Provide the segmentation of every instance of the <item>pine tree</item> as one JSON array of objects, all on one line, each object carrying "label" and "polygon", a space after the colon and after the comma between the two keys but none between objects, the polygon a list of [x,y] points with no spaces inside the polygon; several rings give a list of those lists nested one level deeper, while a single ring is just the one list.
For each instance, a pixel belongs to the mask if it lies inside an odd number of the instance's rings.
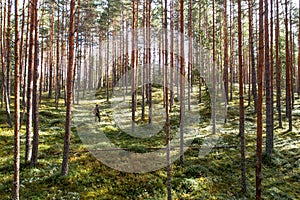
[{"label": "pine tree", "polygon": [[262,83],[263,81],[262,76],[262,72],[264,64],[264,26],[263,22],[264,18],[264,7],[263,0],[259,0],[259,38],[258,59],[258,70],[257,68],[258,74],[258,99],[257,120],[257,137],[256,142],[257,140],[256,149],[256,198],[257,200],[261,200],[262,188],[261,184],[262,176],[262,116],[263,90]]},{"label": "pine tree", "polygon": [[278,127],[281,128],[282,128],[282,123],[281,106],[281,69],[280,50],[280,46],[279,42],[280,36],[280,26],[279,11],[280,13],[279,6],[279,0],[276,0],[276,24],[275,37],[276,55],[276,107],[278,115],[278,123],[279,123]]},{"label": "pine tree", "polygon": [[15,43],[14,50],[15,66],[14,79],[15,77],[14,92],[15,96],[14,105],[15,109],[14,116],[14,200],[18,200],[19,199],[20,179],[19,180],[20,174],[20,122],[20,76],[19,61],[20,63],[19,54],[19,50],[20,42],[19,35],[18,6],[18,0],[15,0],[14,6],[15,8]]},{"label": "pine tree", "polygon": [[243,52],[242,45],[242,33],[243,35],[242,28],[242,20],[241,5],[241,1],[238,1],[238,50],[239,70],[239,119],[240,117],[239,126],[239,131],[241,143],[241,157],[242,163],[241,167],[242,181],[242,191],[246,193],[246,168],[245,149],[246,147],[245,142],[244,125],[245,121],[244,116],[244,99],[243,94],[244,96],[243,83],[243,57],[242,50]]},{"label": "pine tree", "polygon": [[67,99],[66,120],[65,130],[64,147],[63,152],[62,171],[62,175],[67,175],[68,173],[69,150],[70,146],[71,126],[71,118],[72,98],[72,92],[73,92],[72,88],[73,84],[74,56],[74,45],[75,25],[75,0],[71,0],[70,3],[70,17],[69,38],[69,47],[67,77]]}]

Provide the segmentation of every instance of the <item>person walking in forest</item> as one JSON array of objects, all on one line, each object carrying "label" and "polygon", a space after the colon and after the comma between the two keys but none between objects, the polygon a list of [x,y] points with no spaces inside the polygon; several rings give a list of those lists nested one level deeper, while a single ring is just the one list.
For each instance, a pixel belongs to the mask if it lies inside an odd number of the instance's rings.
[{"label": "person walking in forest", "polygon": [[97,103],[95,109],[94,107],[95,121],[97,120],[97,117],[99,122],[100,122],[100,113],[98,104]]}]

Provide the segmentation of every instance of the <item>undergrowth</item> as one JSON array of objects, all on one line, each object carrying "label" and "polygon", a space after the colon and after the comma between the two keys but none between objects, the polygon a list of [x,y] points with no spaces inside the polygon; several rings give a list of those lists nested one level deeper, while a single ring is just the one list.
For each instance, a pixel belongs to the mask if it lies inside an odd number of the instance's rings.
[{"label": "undergrowth", "polygon": [[[144,174],[120,172],[106,166],[96,159],[86,148],[78,135],[76,127],[72,127],[69,172],[68,176],[60,176],[61,168],[65,117],[63,100],[56,111],[54,101],[43,98],[40,108],[39,165],[33,168],[24,165],[25,133],[25,126],[23,125],[21,131],[21,169],[20,178],[21,184],[20,199],[166,199],[166,187],[167,175],[166,168]],[[178,160],[172,164],[172,191],[174,199],[255,199],[256,133],[256,116],[253,112],[253,106],[246,108],[246,116],[245,131],[246,135],[247,193],[241,193],[240,150],[240,139],[238,133],[238,99],[236,98],[228,104],[227,122],[223,127],[220,139],[217,146],[222,148],[213,148],[210,153],[203,157],[198,156],[202,142],[202,138],[195,139],[190,149],[185,152],[185,161],[182,165]],[[263,156],[263,174],[262,189],[264,199],[300,199],[300,136],[299,132],[300,122],[299,107],[300,103],[299,99],[295,102],[294,127],[293,132],[287,132],[283,129],[275,129],[274,151],[271,157]],[[127,148],[131,151],[142,153],[149,152],[148,147],[155,147],[163,145],[165,141],[164,130],[153,137],[142,141],[126,134],[115,125],[110,117],[111,108],[107,102],[99,99],[101,114],[101,128],[115,144],[122,148]],[[7,128],[5,111],[1,108],[0,123],[0,199],[12,199],[13,173],[13,129]],[[200,105],[201,123],[208,125],[210,114],[208,95],[206,95]],[[174,130],[178,128],[178,115],[174,114],[171,118],[171,124]],[[103,91],[98,91],[97,96],[105,96]],[[174,108],[174,112],[178,112],[178,108]],[[287,127],[285,120],[283,126]],[[275,117],[275,127],[277,122]],[[235,97],[239,96],[236,92]]]}]

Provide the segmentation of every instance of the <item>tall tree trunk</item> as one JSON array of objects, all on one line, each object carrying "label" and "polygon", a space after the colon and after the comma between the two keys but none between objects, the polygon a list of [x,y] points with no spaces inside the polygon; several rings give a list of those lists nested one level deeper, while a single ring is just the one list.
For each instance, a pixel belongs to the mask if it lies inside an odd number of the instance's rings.
[{"label": "tall tree trunk", "polygon": [[38,20],[38,0],[34,0],[34,5],[33,3],[34,9],[34,23],[35,29],[34,48],[34,54],[33,81],[33,96],[32,100],[33,108],[33,133],[34,131],[32,149],[31,166],[35,166],[37,165],[38,153],[38,149],[39,139],[38,141],[39,133],[39,108],[38,93],[38,89],[39,69],[38,71],[39,65],[39,58],[38,60],[39,54],[39,47],[38,43],[39,39],[39,31],[38,25],[39,27]]},{"label": "tall tree trunk", "polygon": [[274,21],[273,12],[274,14],[273,7],[273,2],[274,1],[270,0],[271,12],[270,32],[270,41],[271,39],[270,46],[270,77],[271,97],[271,103],[270,107],[271,113],[271,134],[271,147],[272,151],[274,147],[274,109],[274,53],[273,49],[274,35],[274,28],[273,30],[274,23],[273,19]]},{"label": "tall tree trunk", "polygon": [[134,131],[135,127],[135,120],[136,102],[136,83],[135,77],[136,79],[136,74],[137,68],[136,70],[137,48],[137,43],[136,45],[137,39],[137,31],[138,21],[137,23],[138,2],[139,1],[135,0],[132,3],[133,14],[132,17],[132,29],[133,34],[132,41],[132,48],[131,67],[131,86],[132,104],[132,131]]},{"label": "tall tree trunk", "polygon": [[129,68],[128,70],[129,66],[129,33],[128,35],[129,31],[129,23],[128,21],[130,20],[126,19],[126,34],[125,41],[126,39],[125,43],[126,41],[125,50],[125,57],[126,55],[125,60],[125,80],[126,94],[128,91],[128,72]]},{"label": "tall tree trunk", "polygon": [[[272,90],[273,84],[273,74],[272,76],[273,70],[273,43],[272,45],[273,39],[273,33],[272,26],[273,26],[272,22],[273,18],[271,17],[271,48],[269,48],[269,20],[268,15],[269,11],[268,6],[268,0],[265,0],[265,8],[266,12],[265,17],[265,62],[266,71],[265,69],[266,85],[266,126],[267,124],[266,131],[266,151],[267,155],[271,156],[273,149],[273,98],[272,100],[273,94],[273,88]],[[273,15],[273,10],[272,5],[273,7],[272,0],[271,2],[271,16],[274,16]]]},{"label": "tall tree trunk", "polygon": [[[84,69],[83,70],[83,90],[82,97],[85,98],[85,95],[87,87],[87,70],[88,66],[87,61],[87,45],[86,41],[85,41],[84,41],[85,43],[83,49],[84,47],[83,60],[84,58],[83,65]],[[85,40],[87,39],[86,32],[84,37],[85,39]],[[107,60],[107,70],[109,65],[108,61]],[[108,77],[107,79],[107,88],[108,86]],[[109,44],[109,42],[108,40],[107,44],[108,46]],[[107,90],[107,97],[108,95],[108,88]],[[109,45],[108,47],[108,49],[109,49]],[[110,51],[108,50],[106,50],[108,51]]]},{"label": "tall tree trunk", "polygon": [[242,187],[242,192],[246,192],[246,160],[245,156],[246,148],[245,142],[244,125],[245,121],[244,118],[244,96],[243,98],[244,93],[243,86],[243,69],[242,40],[242,27],[241,6],[241,1],[238,1],[238,50],[239,70],[239,119],[240,117],[239,124],[239,131],[241,143],[241,171],[242,179],[241,183]]},{"label": "tall tree trunk", "polygon": [[290,30],[289,34],[290,40],[290,59],[290,78],[291,102],[291,113],[294,106],[294,99],[295,101],[294,94],[294,76],[295,72],[294,63],[294,45],[293,28],[293,21],[292,16],[293,8],[292,1],[290,1],[289,4],[290,4],[289,21]]},{"label": "tall tree trunk", "polygon": [[252,71],[252,92],[254,103],[254,112],[257,113],[257,81],[256,76],[255,59],[254,48],[253,23],[253,0],[249,0],[249,34],[250,52],[251,61]]},{"label": "tall tree trunk", "polygon": [[33,90],[33,77],[34,57],[34,39],[35,27],[35,23],[34,19],[35,11],[34,2],[30,7],[31,11],[30,12],[30,22],[29,45],[28,62],[27,83],[27,96],[26,107],[27,105],[26,114],[26,136],[25,163],[29,163],[31,161],[32,151],[32,135],[33,137],[32,128],[32,124],[33,104],[32,100]]},{"label": "tall tree trunk", "polygon": [[[81,60],[83,59],[81,59],[82,55],[82,47],[83,49],[82,45],[83,47],[82,43],[82,39],[80,40],[79,49],[79,56],[78,54],[79,59],[77,59],[78,64],[77,65],[77,82],[76,80],[77,84],[77,102],[75,103],[79,104],[80,95],[80,91],[82,87],[81,86],[81,73],[82,67],[81,69],[82,64]],[[79,37],[79,32],[78,34],[77,32],[77,38],[78,36]],[[79,38],[78,39],[79,42]]]},{"label": "tall tree trunk", "polygon": [[[10,110],[10,55],[10,41],[11,43],[10,35],[11,27],[10,29],[11,23],[10,25],[11,6],[11,0],[9,0],[8,6],[7,21],[7,25],[5,28],[5,22],[4,25],[4,30],[6,27],[6,33],[5,31],[6,37],[6,43],[5,48],[6,46],[5,56],[2,57],[5,57],[6,55],[6,60],[5,64],[3,60],[2,64],[2,77],[3,81],[2,81],[5,101],[7,119],[7,123],[10,128],[12,127],[12,124]],[[4,55],[4,51],[2,48],[2,55]],[[4,15],[4,20],[5,18],[5,13]]]},{"label": "tall tree trunk", "polygon": [[97,89],[100,89],[102,86],[102,71],[103,67],[102,64],[103,66],[102,61],[103,63],[102,54],[102,41],[101,32],[99,35],[99,65],[98,78],[98,82]]},{"label": "tall tree trunk", "polygon": [[289,131],[292,131],[292,119],[291,102],[291,77],[290,70],[291,66],[290,59],[289,38],[288,21],[288,2],[289,1],[285,0],[285,26],[286,36],[285,34],[286,44],[286,116],[289,122]]},{"label": "tall tree trunk", "polygon": [[230,96],[229,100],[232,101],[233,97],[233,92],[234,86],[233,88],[234,76],[234,67],[235,63],[234,58],[234,39],[234,19],[233,21],[234,15],[233,8],[234,6],[232,1],[230,0],[230,44],[231,42],[230,47]]},{"label": "tall tree trunk", "polygon": [[[50,38],[50,42],[49,46],[50,50],[49,49],[50,53],[49,74],[49,86],[48,97],[51,98],[52,98],[53,81],[53,68],[54,64],[53,57],[53,51],[54,35],[54,14],[53,13],[52,16],[51,14],[50,24],[51,22]],[[54,5],[55,2],[53,1],[51,4],[51,11],[54,13]]]},{"label": "tall tree trunk", "polygon": [[276,106],[278,114],[278,115],[279,128],[282,128],[282,123],[281,104],[281,67],[280,52],[279,47],[280,49],[279,40],[280,36],[280,32],[279,25],[280,27],[279,10],[279,0],[276,0],[276,30],[275,34],[276,56]]},{"label": "tall tree trunk", "polygon": [[108,75],[109,71],[109,54],[110,44],[109,37],[109,33],[107,33],[107,40],[106,44],[107,42],[106,46],[107,44],[106,55],[106,63],[105,74],[105,78],[106,94],[106,101],[109,102],[109,73]]},{"label": "tall tree trunk", "polygon": [[184,50],[184,0],[180,0],[180,162],[183,163],[184,161],[184,125],[185,107],[185,69]]},{"label": "tall tree trunk", "polygon": [[228,35],[227,14],[227,0],[224,0],[224,33],[224,85],[226,101],[230,100],[228,98]]},{"label": "tall tree trunk", "polygon": [[22,15],[22,21],[20,37],[19,54],[19,63],[20,71],[19,69],[20,77],[20,91],[22,87],[22,80],[24,67],[23,66],[23,53],[24,49],[23,46],[24,40],[24,36],[25,20],[26,22],[25,15],[25,10],[26,0],[23,0]]},{"label": "tall tree trunk", "polygon": [[273,130],[272,123],[272,113],[271,88],[271,84],[270,63],[270,56],[269,41],[270,43],[269,36],[269,11],[268,0],[265,0],[265,16],[264,20],[265,24],[264,30],[265,30],[265,75],[266,97],[266,151],[267,155],[271,155],[272,151]]},{"label": "tall tree trunk", "polygon": [[264,18],[264,11],[263,0],[259,0],[259,38],[258,59],[258,100],[257,121],[257,137],[256,142],[257,140],[256,155],[256,198],[257,200],[261,200],[262,188],[261,184],[262,174],[261,169],[262,171],[262,108],[263,98],[262,94],[263,90],[262,83],[262,71],[264,64],[264,26],[263,22]]},{"label": "tall tree trunk", "polygon": [[192,73],[193,55],[192,49],[193,45],[193,16],[192,7],[193,5],[191,0],[189,0],[189,13],[188,26],[189,24],[188,33],[189,42],[188,53],[188,109],[190,112],[191,108],[191,101],[192,83]]},{"label": "tall tree trunk", "polygon": [[147,0],[147,4],[146,29],[146,41],[147,43],[146,48],[147,46],[146,57],[147,75],[147,83],[148,81],[147,88],[148,114],[148,124],[152,124],[152,86],[151,67],[151,0]]},{"label": "tall tree trunk", "polygon": [[[8,0],[8,5],[7,22],[6,40],[7,44],[6,45],[6,90],[8,102],[9,106],[10,105],[11,87],[11,50],[11,20],[12,0]],[[11,123],[10,126],[11,128]],[[10,119],[10,116],[9,117]]]},{"label": "tall tree trunk", "polygon": [[[93,88],[93,69],[94,65],[93,60],[93,36],[91,33],[90,40],[91,40],[88,49],[89,47],[88,66],[88,90],[94,89]],[[114,77],[115,77],[113,73],[113,80],[114,82]],[[115,64],[113,64],[113,68],[115,65]],[[114,59],[113,58],[113,63],[114,63]],[[113,41],[115,41],[114,39],[113,37]],[[114,56],[114,52],[113,50],[113,54]],[[114,42],[113,45],[115,44]]]},{"label": "tall tree trunk", "polygon": [[[167,9],[168,5],[168,0],[164,0],[165,4],[164,5],[164,30],[165,54],[164,60],[165,72],[164,77],[165,75],[165,83],[164,87],[165,99],[165,106],[166,122],[165,120],[166,128],[166,142],[167,146],[166,150],[168,167],[167,168],[167,188],[168,200],[172,200],[172,195],[171,176],[171,169],[170,150],[170,127],[169,108],[169,96],[168,87],[169,89],[168,82],[168,66],[169,68],[168,61],[168,53],[169,55],[168,48],[168,22],[167,18],[168,14],[167,15],[168,11]],[[174,41],[170,41],[171,43]]]},{"label": "tall tree trunk", "polygon": [[65,132],[64,145],[63,155],[62,168],[62,175],[67,175],[68,173],[69,150],[70,145],[71,125],[71,119],[72,99],[72,95],[73,89],[72,91],[73,81],[74,60],[74,43],[75,27],[74,29],[75,23],[75,0],[71,0],[70,3],[70,17],[69,38],[69,48],[68,61],[67,82],[67,99],[66,120]]},{"label": "tall tree trunk", "polygon": [[18,6],[18,0],[15,0],[14,7],[15,5],[15,45],[14,49],[15,67],[14,78],[15,76],[14,92],[15,96],[14,105],[15,109],[14,116],[14,200],[18,200],[19,199],[20,179],[19,181],[20,165],[20,86],[19,82],[20,82],[19,55],[19,46],[20,44],[19,35]]},{"label": "tall tree trunk", "polygon": [[[43,66],[44,58],[44,34],[42,30],[41,34],[41,47],[40,64],[40,69],[39,86],[39,103],[41,103],[43,90],[43,86],[44,72],[44,64]],[[42,20],[41,27],[41,29],[43,29],[44,25],[44,20]],[[44,9],[42,9],[42,18],[44,15]]]},{"label": "tall tree trunk", "polygon": [[[26,84],[26,80],[28,80],[27,74],[28,68],[29,63],[28,62],[29,58],[28,53],[29,55],[28,48],[30,46],[29,41],[30,28],[31,20],[31,5],[32,4],[28,3],[27,21],[26,30],[25,45],[24,52],[25,50],[24,57],[24,67],[23,74],[24,72],[23,80],[22,97],[22,106],[24,107],[24,111],[23,115],[25,114],[25,108],[27,113],[27,106],[26,102],[27,96],[28,90],[27,92],[28,82]],[[21,117],[23,118],[23,116]],[[22,64],[23,66],[23,63]],[[21,121],[22,123],[22,120]]]},{"label": "tall tree trunk", "polygon": [[216,85],[216,42],[215,35],[216,37],[215,18],[215,0],[213,0],[213,11],[212,16],[213,14],[212,21],[212,39],[213,45],[212,43],[213,53],[212,60],[213,58],[212,71],[212,96],[211,94],[212,101],[211,106],[212,104],[212,117],[211,115],[212,121],[212,133],[215,134],[216,132],[216,88],[217,90]]},{"label": "tall tree trunk", "polygon": [[170,81],[170,111],[172,111],[172,107],[174,103],[174,0],[171,0],[170,11],[170,46]]},{"label": "tall tree trunk", "polygon": [[200,67],[199,72],[199,103],[202,103],[202,79],[201,75],[202,77],[203,65],[203,60],[202,47],[203,43],[201,34],[202,28],[202,23],[201,6],[200,8],[201,4],[199,1],[199,18],[198,16],[199,23],[198,27],[199,37],[199,63]]},{"label": "tall tree trunk", "polygon": [[[57,31],[56,48],[56,80],[55,97],[55,106],[56,110],[58,109],[60,94],[60,89],[61,91],[60,84],[60,76],[61,74],[60,67],[62,60],[60,60],[60,27],[60,8],[58,8],[58,14],[57,12],[58,17],[57,22]],[[62,55],[64,53],[62,52],[61,52]],[[63,22],[62,23],[63,25]]]},{"label": "tall tree trunk", "polygon": [[[146,92],[146,85],[145,87],[146,79],[146,69],[147,71],[146,61],[147,57],[146,59],[147,44],[146,39],[144,39],[143,48],[143,65],[144,67],[142,69],[142,103],[141,107],[142,110],[141,117],[143,121],[145,118],[145,110],[146,98],[145,100]],[[146,0],[143,4],[143,38],[146,38],[146,33],[147,29],[146,24],[147,18],[146,20],[147,7],[147,3]]]}]

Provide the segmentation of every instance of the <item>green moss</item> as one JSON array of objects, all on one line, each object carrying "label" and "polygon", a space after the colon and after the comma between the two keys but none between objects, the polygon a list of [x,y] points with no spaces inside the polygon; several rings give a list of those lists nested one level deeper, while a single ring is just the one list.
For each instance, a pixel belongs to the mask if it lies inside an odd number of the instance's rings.
[{"label": "green moss", "polygon": [[[69,166],[69,174],[61,177],[61,167],[63,146],[65,114],[63,104],[56,111],[54,101],[43,98],[40,107],[39,165],[34,169],[24,165],[25,137],[25,126],[21,126],[21,171],[20,178],[21,182],[20,199],[156,199],[166,199],[167,192],[166,185],[167,178],[166,168],[153,172],[142,174],[126,173],[117,171],[106,166],[96,159],[85,147],[78,136],[76,127],[72,127]],[[234,93],[234,100],[228,104],[227,123],[223,126],[218,146],[234,146],[230,148],[221,148],[213,149],[203,158],[198,158],[199,150],[203,142],[203,138],[197,138],[192,144],[192,148],[185,152],[185,164],[175,161],[172,165],[172,189],[174,199],[255,199],[256,136],[256,116],[253,112],[253,106],[246,109],[246,122],[245,127],[246,133],[247,183],[248,193],[240,193],[240,139],[238,135],[238,93]],[[263,198],[268,199],[299,199],[300,177],[300,136],[299,132],[300,122],[298,113],[296,111],[293,119],[294,127],[293,132],[287,132],[283,129],[275,129],[274,151],[271,157],[263,156]],[[165,145],[165,134],[164,127],[153,137],[144,139],[133,137],[119,129],[111,118],[111,104],[102,99],[105,95],[105,90],[98,90],[96,96],[100,98],[101,118],[100,128],[112,142],[121,148],[127,148],[131,151],[139,153],[149,152],[151,148],[156,148]],[[0,199],[12,199],[13,171],[13,129],[7,129],[5,111],[0,108]],[[209,124],[211,111],[209,94],[204,92],[202,104],[200,104],[201,121],[199,127],[205,127]],[[171,134],[178,130],[179,124],[179,106],[176,100],[171,115]],[[161,102],[161,85],[154,89],[154,102]],[[138,119],[141,125],[148,122]],[[300,100],[296,100],[295,106],[300,105]],[[284,121],[284,128],[288,123]]]}]

